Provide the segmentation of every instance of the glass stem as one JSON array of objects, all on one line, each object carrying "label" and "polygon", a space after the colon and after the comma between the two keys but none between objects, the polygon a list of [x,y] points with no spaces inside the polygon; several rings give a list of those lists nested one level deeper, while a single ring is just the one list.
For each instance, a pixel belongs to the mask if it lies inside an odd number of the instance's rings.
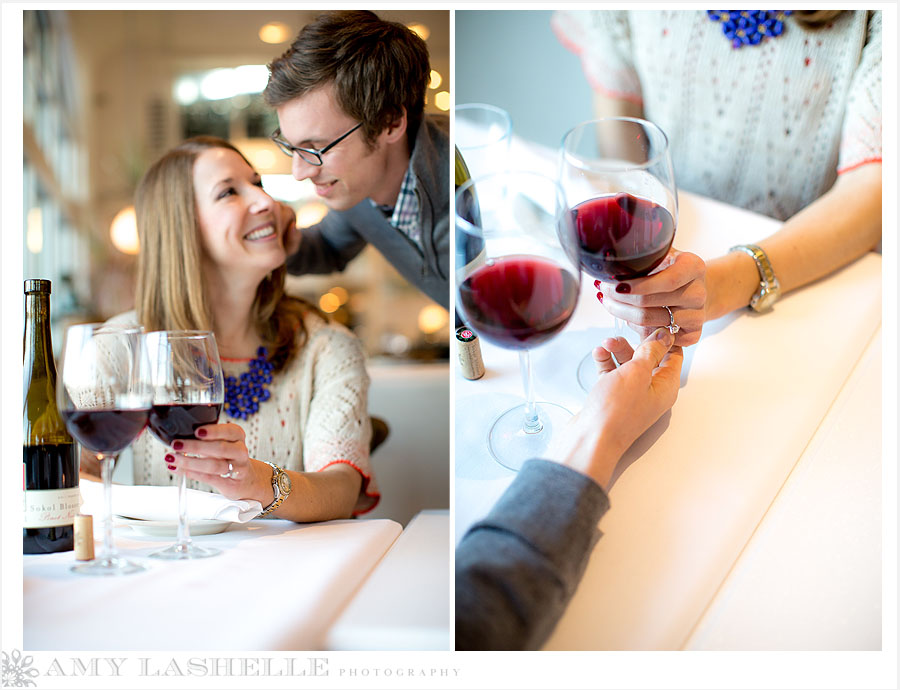
[{"label": "glass stem", "polygon": [[531,434],[538,433],[542,430],[543,426],[540,420],[535,401],[534,383],[532,372],[530,354],[529,350],[520,350],[519,355],[520,368],[526,397],[524,424],[523,428],[526,433]]},{"label": "glass stem", "polygon": [[97,458],[100,463],[104,497],[103,532],[103,539],[99,557],[103,560],[111,560],[117,557],[113,539],[112,477],[114,470],[116,456],[98,454]]},{"label": "glass stem", "polygon": [[[614,336],[617,338],[621,337],[625,337],[624,321],[618,317],[614,317]],[[622,365],[613,354],[612,356],[613,360],[617,366],[617,367]]]},{"label": "glass stem", "polygon": [[178,502],[178,524],[177,547],[184,549],[189,546],[191,541],[187,516],[186,483],[186,476],[183,469],[179,467]]}]

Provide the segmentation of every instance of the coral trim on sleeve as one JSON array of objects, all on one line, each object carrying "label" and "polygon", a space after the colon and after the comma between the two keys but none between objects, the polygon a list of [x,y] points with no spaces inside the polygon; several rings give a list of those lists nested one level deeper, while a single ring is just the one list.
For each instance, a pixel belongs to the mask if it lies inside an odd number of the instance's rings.
[{"label": "coral trim on sleeve", "polygon": [[360,515],[368,512],[374,509],[378,504],[382,495],[377,492],[369,493],[368,488],[371,480],[371,476],[367,474],[354,463],[351,461],[343,459],[339,459],[330,462],[315,471],[320,472],[331,466],[339,464],[345,464],[350,466],[360,474],[363,480],[361,488],[361,493],[368,498],[374,499],[374,503],[362,510],[354,510],[353,515]]},{"label": "coral trim on sleeve", "polygon": [[875,163],[882,163],[882,157],[872,157],[842,168],[839,168],[837,172],[838,175],[848,172],[868,164]]}]

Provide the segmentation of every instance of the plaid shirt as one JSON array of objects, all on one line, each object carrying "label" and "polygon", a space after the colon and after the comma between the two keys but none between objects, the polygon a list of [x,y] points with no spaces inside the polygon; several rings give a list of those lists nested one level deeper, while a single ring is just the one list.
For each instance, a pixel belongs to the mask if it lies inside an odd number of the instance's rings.
[{"label": "plaid shirt", "polygon": [[408,237],[421,249],[421,229],[418,222],[419,204],[416,192],[416,181],[410,166],[407,170],[402,182],[400,191],[393,207],[372,203],[384,213],[389,219],[390,224]]}]

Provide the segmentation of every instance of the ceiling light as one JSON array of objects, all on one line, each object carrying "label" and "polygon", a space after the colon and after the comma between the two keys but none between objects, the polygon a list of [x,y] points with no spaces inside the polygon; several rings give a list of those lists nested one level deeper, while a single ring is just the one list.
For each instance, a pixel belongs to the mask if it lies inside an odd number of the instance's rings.
[{"label": "ceiling light", "polygon": [[430,31],[426,25],[419,23],[414,23],[409,25],[408,24],[408,28],[419,36],[423,41],[428,39],[430,35]]},{"label": "ceiling light", "polygon": [[418,319],[418,326],[421,331],[426,334],[432,334],[446,327],[449,322],[448,312],[438,305],[427,305],[419,312]]},{"label": "ceiling light", "polygon": [[174,89],[174,95],[175,101],[181,105],[186,106],[196,102],[199,97],[199,88],[195,79],[188,77],[183,77],[177,80]]},{"label": "ceiling light", "polygon": [[441,91],[435,94],[434,103],[437,108],[443,111],[448,111],[450,107],[450,96],[449,92],[445,91]]},{"label": "ceiling light", "polygon": [[321,296],[319,302],[319,306],[322,311],[326,313],[334,313],[341,305],[338,297],[329,291]]},{"label": "ceiling light", "polygon": [[110,227],[110,234],[112,243],[117,249],[123,253],[131,255],[139,254],[139,242],[136,221],[135,206],[128,206],[120,211],[114,218]]},{"label": "ceiling light", "polygon": [[278,44],[287,41],[291,35],[291,30],[286,24],[279,22],[271,22],[266,24],[259,29],[258,36],[263,42],[271,44]]},{"label": "ceiling light", "polygon": [[41,207],[32,207],[27,214],[27,225],[26,244],[29,251],[34,254],[40,254],[43,247],[43,234],[42,211]]}]

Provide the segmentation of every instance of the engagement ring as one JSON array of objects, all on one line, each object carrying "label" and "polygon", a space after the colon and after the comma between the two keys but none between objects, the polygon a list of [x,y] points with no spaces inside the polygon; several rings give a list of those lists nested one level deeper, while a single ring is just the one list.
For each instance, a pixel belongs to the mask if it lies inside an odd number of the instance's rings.
[{"label": "engagement ring", "polygon": [[671,309],[667,306],[665,306],[666,311],[669,313],[670,319],[670,323],[667,327],[671,334],[677,334],[680,330],[680,326],[675,323],[674,315]]}]

